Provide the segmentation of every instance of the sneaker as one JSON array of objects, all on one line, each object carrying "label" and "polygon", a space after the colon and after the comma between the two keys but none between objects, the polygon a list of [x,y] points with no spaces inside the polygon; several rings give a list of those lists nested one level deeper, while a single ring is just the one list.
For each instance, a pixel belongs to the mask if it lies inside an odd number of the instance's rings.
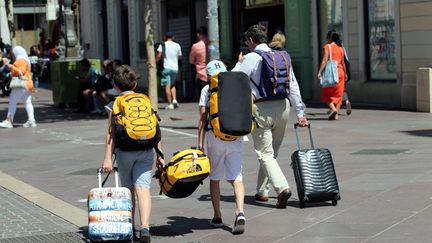
[{"label": "sneaker", "polygon": [[245,230],[245,223],[246,219],[244,215],[244,213],[239,213],[236,217],[233,228],[232,229],[232,233],[235,234],[243,234]]},{"label": "sneaker", "polygon": [[172,103],[175,109],[179,107],[177,100],[173,100],[173,103]]},{"label": "sneaker", "polygon": [[215,227],[222,227],[224,225],[221,218],[214,218],[210,221],[210,225],[214,226]]},{"label": "sneaker", "polygon": [[150,243],[151,241],[151,237],[150,233],[149,228],[142,228],[140,231],[140,243]]},{"label": "sneaker", "polygon": [[4,120],[4,121],[0,123],[0,127],[3,128],[13,128],[13,126],[11,122],[7,120]]},{"label": "sneaker", "polygon": [[171,110],[175,109],[174,105],[172,104],[170,104],[164,108],[167,110]]},{"label": "sneaker", "polygon": [[24,126],[22,127],[31,128],[38,126],[37,125],[35,121],[28,121],[22,125]]}]

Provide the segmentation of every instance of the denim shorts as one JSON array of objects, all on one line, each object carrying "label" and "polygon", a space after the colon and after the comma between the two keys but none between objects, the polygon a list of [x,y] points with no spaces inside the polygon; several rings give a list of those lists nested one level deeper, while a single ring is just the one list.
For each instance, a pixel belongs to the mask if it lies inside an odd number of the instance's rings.
[{"label": "denim shorts", "polygon": [[165,69],[162,72],[161,82],[161,86],[174,85],[177,77],[178,72],[177,70]]},{"label": "denim shorts", "polygon": [[122,151],[116,148],[115,152],[116,156],[116,160],[117,166],[119,170],[119,175],[122,186],[127,188],[138,187],[143,187],[150,188],[152,175],[152,169],[154,161],[154,150],[134,151]]}]

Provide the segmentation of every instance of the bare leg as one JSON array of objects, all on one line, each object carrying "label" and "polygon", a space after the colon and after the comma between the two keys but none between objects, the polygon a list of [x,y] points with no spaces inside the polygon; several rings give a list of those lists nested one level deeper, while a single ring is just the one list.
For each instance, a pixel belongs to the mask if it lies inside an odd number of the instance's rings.
[{"label": "bare leg", "polygon": [[151,206],[151,196],[150,189],[146,187],[135,187],[135,189],[138,199],[138,205],[140,216],[141,228],[147,228],[150,226]]},{"label": "bare leg", "polygon": [[220,203],[220,190],[219,181],[214,180],[210,180],[210,191],[212,203],[214,211],[214,218],[221,218]]},{"label": "bare leg", "polygon": [[166,85],[165,88],[166,97],[169,105],[170,104],[172,103],[171,89],[170,85]]},{"label": "bare leg", "polygon": [[177,100],[176,97],[176,89],[175,85],[172,85],[171,88],[172,100]]},{"label": "bare leg", "polygon": [[233,181],[229,181],[232,185],[234,190],[236,202],[236,215],[238,215],[240,213],[244,213],[244,191],[245,191],[243,182],[239,180],[235,180]]}]

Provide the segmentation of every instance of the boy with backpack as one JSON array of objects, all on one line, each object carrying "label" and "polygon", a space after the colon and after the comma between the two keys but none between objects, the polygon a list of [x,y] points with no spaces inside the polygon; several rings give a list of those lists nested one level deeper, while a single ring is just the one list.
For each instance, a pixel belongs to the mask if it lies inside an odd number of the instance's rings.
[{"label": "boy with backpack", "polygon": [[[242,180],[242,164],[243,142],[243,137],[232,141],[226,141],[216,136],[212,131],[207,131],[207,154],[210,161],[210,191],[214,214],[213,218],[210,222],[211,226],[220,227],[224,226],[220,208],[220,188],[219,183],[225,172],[225,177],[232,185],[234,190],[236,201],[236,216],[232,232],[234,234],[242,234],[245,229],[244,200],[244,186]],[[200,117],[198,127],[198,148],[204,152],[204,143],[206,135],[206,127],[208,120],[210,109],[210,87],[207,85],[202,89],[199,104]],[[227,71],[225,65],[220,61],[215,60],[207,63],[206,70],[209,80],[218,73]]]},{"label": "boy with backpack", "polygon": [[[119,173],[122,186],[130,189],[132,197],[133,205],[135,205],[135,195],[137,195],[141,226],[140,231],[140,242],[151,242],[149,229],[151,209],[151,199],[150,186],[152,175],[152,169],[154,157],[153,148],[157,151],[156,165],[158,169],[164,168],[165,163],[161,152],[160,135],[160,130],[157,124],[157,117],[151,106],[150,100],[146,95],[133,92],[137,85],[137,75],[128,65],[122,65],[117,68],[113,74],[114,88],[121,92],[114,102],[109,103],[106,107],[108,114],[109,123],[105,141],[106,147],[105,158],[101,166],[105,172],[111,171],[113,166],[112,155],[115,154],[117,165],[119,169]],[[132,214],[134,216],[134,208]]]}]

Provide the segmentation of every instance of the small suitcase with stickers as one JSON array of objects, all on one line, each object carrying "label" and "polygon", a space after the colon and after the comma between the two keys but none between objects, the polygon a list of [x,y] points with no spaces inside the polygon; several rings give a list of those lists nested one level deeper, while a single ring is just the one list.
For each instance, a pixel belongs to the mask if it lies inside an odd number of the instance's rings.
[{"label": "small suitcase with stickers", "polygon": [[123,187],[119,187],[118,182],[118,170],[115,166],[113,169],[115,173],[115,187],[103,187],[102,178],[102,168],[98,169],[98,183],[99,187],[91,190],[88,196],[88,229],[89,239],[93,242],[107,241],[111,240],[120,241],[127,241],[132,242],[133,238],[132,206],[130,189]]}]

